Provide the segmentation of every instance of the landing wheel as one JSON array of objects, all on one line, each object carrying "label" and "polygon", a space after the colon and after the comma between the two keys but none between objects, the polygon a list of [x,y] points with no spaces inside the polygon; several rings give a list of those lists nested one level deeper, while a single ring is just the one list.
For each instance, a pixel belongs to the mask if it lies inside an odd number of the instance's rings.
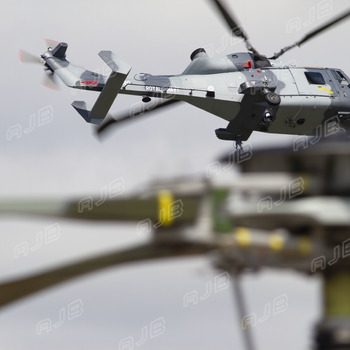
[{"label": "landing wheel", "polygon": [[269,92],[264,95],[265,100],[271,105],[279,105],[281,103],[281,99],[279,95],[273,92]]}]

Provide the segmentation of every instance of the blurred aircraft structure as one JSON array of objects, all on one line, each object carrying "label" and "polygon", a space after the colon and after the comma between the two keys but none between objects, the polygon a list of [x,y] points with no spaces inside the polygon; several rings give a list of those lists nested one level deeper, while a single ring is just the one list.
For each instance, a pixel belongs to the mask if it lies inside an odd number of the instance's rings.
[{"label": "blurred aircraft structure", "polygon": [[[137,193],[98,202],[77,200],[57,201],[27,200],[5,201],[0,204],[0,214],[51,216],[77,220],[111,221],[115,222],[134,221],[139,229],[153,231],[150,242],[122,251],[111,252],[80,261],[76,261],[29,276],[0,284],[0,307],[6,306],[31,294],[91,272],[97,271],[106,267],[146,260],[209,254],[216,268],[229,272],[233,276],[235,291],[240,309],[240,320],[245,316],[243,298],[237,282],[241,273],[266,267],[293,269],[306,274],[322,274],[324,281],[323,297],[324,301],[323,319],[317,327],[316,336],[317,349],[350,349],[350,274],[349,270],[350,256],[350,178],[350,152],[347,139],[329,139],[297,149],[283,148],[255,150],[250,158],[240,163],[241,173],[227,181],[219,181],[214,178],[183,178],[167,181],[157,181]],[[253,345],[248,326],[244,330],[247,349],[252,349]],[[220,160],[232,165],[237,153],[243,150],[237,150],[235,154]]]},{"label": "blurred aircraft structure", "polygon": [[[268,174],[272,175],[282,173],[289,174],[293,179],[287,187],[281,188],[279,195],[275,198],[271,195],[261,198],[258,204],[253,201],[249,204],[234,206],[233,210],[236,224],[261,230],[269,231],[284,228],[292,237],[303,240],[302,248],[305,252],[311,249],[313,257],[306,265],[299,267],[306,273],[320,273],[324,279],[323,294],[323,320],[318,324],[316,332],[316,349],[350,349],[350,201],[350,151],[348,138],[342,139],[327,139],[310,146],[292,150],[288,148],[258,150],[250,160],[242,164],[243,176],[253,173]],[[294,269],[297,265],[289,264]]]}]

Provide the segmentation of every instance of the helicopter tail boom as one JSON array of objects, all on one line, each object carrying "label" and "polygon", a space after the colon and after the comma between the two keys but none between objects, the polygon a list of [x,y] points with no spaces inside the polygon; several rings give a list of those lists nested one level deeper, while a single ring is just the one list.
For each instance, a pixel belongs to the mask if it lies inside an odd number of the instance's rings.
[{"label": "helicopter tail boom", "polygon": [[88,123],[100,124],[107,114],[114,100],[122,87],[122,86],[132,67],[126,63],[110,51],[102,51],[98,54],[102,59],[112,70],[109,77],[96,73],[74,65],[67,61],[65,55],[68,45],[65,43],[59,43],[54,49],[50,49],[41,56],[44,61],[45,68],[53,74],[57,75],[63,82],[67,86],[73,88],[87,90],[102,91],[92,109],[90,109],[84,101],[75,101],[71,104]]},{"label": "helicopter tail boom", "polygon": [[106,81],[106,77],[102,75],[86,70],[83,68],[75,65],[66,60],[66,51],[69,46],[65,43],[61,42],[53,49],[49,48],[41,57],[44,62],[44,69],[53,76],[55,75],[59,77],[62,82],[67,86],[72,88],[93,90],[97,91],[101,91]]}]

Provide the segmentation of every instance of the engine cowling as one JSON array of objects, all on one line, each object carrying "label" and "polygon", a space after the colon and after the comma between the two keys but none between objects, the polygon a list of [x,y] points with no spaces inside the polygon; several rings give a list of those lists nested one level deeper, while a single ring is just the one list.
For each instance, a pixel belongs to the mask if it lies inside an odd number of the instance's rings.
[{"label": "engine cowling", "polygon": [[[210,58],[206,52],[204,48],[199,48],[191,54],[191,62],[190,64],[183,73],[191,75],[194,74],[212,74],[232,72],[242,71],[252,69],[272,66],[266,57],[251,53],[247,52],[242,52],[230,54],[224,57],[218,58]],[[257,58],[253,56],[257,56]]]},{"label": "engine cowling", "polygon": [[224,57],[218,58],[210,58],[206,52],[204,48],[200,48],[191,53],[191,58],[192,62],[190,64],[182,74],[211,74],[231,72],[241,71],[249,69],[254,69],[255,65],[251,54],[247,52],[230,54]]}]

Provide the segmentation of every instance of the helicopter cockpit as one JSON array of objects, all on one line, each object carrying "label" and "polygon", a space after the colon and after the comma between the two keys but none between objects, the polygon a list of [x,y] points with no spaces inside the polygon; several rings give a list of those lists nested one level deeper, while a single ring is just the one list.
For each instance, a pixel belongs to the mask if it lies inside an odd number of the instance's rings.
[{"label": "helicopter cockpit", "polygon": [[340,70],[331,70],[332,73],[341,86],[345,86],[350,87],[350,81],[349,77],[346,76],[345,73]]}]

